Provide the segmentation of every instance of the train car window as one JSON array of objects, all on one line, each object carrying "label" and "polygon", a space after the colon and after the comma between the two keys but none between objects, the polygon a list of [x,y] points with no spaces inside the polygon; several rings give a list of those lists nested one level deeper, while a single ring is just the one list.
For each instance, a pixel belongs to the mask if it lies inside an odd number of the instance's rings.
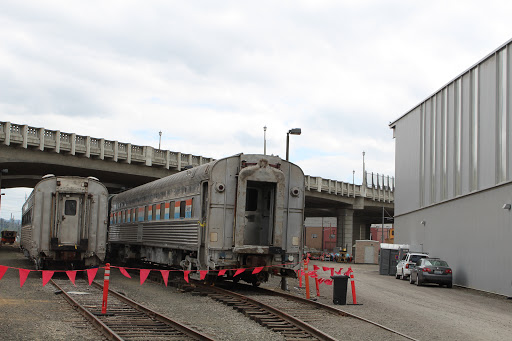
[{"label": "train car window", "polygon": [[31,223],[32,213],[32,208],[31,208],[26,212],[25,213],[22,218],[22,224],[23,226],[28,225]]},{"label": "train car window", "polygon": [[189,199],[187,200],[186,200],[185,217],[186,218],[192,218],[192,207],[193,199]]},{"label": "train car window", "polygon": [[77,204],[76,200],[66,200],[65,203],[65,215],[73,216],[76,215],[77,208]]},{"label": "train car window", "polygon": [[255,211],[257,210],[258,196],[258,190],[254,188],[247,188],[246,199],[246,205],[245,210],[248,211]]},{"label": "train car window", "polygon": [[203,185],[202,194],[201,213],[201,218],[203,222],[206,220],[207,211],[208,207],[208,194],[209,186],[208,182],[204,182]]},{"label": "train car window", "polygon": [[166,219],[173,219],[174,217],[174,207],[175,203],[176,202],[172,201],[168,203],[170,204],[169,205],[168,212],[166,212]]},{"label": "train car window", "polygon": [[165,218],[165,213],[166,203],[161,203],[160,206],[160,217],[159,215],[160,220],[166,219]]},{"label": "train car window", "polygon": [[186,214],[186,201],[182,200],[181,202],[180,200],[180,212],[179,217],[181,218],[185,218]]}]

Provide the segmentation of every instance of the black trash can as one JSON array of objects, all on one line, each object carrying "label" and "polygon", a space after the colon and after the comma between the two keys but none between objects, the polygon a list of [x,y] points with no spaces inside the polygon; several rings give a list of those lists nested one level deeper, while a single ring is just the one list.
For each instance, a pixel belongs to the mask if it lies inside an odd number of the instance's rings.
[{"label": "black trash can", "polygon": [[331,279],[333,279],[333,304],[342,305],[346,305],[347,292],[347,288],[348,280],[349,276],[341,275],[334,275],[336,276],[331,276]]}]

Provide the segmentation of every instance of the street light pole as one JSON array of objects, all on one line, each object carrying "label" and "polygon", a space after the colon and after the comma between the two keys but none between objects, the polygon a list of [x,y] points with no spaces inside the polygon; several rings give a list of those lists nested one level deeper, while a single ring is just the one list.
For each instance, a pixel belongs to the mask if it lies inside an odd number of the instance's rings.
[{"label": "street light pole", "polygon": [[290,129],[287,133],[286,148],[286,161],[289,161],[289,136],[290,134],[295,135],[301,135],[301,128],[292,128],[294,129]]},{"label": "street light pole", "polygon": [[267,127],[265,126],[263,127],[264,131],[264,155],[266,155],[266,133]]},{"label": "street light pole", "polygon": [[161,148],[161,141],[162,131],[159,131],[159,151]]}]

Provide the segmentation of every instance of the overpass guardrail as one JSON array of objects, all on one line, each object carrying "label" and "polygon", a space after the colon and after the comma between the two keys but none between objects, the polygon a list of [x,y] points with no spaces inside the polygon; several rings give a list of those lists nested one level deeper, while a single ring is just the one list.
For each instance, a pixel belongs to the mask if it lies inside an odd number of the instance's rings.
[{"label": "overpass guardrail", "polygon": [[160,166],[169,169],[175,168],[179,170],[186,166],[196,166],[213,161],[215,159],[184,153],[158,149],[148,146],[142,146],[126,143],[70,133],[62,132],[58,130],[48,130],[44,128],[38,128],[25,125],[14,124],[9,122],[0,122],[0,141],[6,145],[18,145],[24,148],[35,148],[41,151],[50,149],[58,153],[68,153],[71,155],[82,155],[88,158],[95,158],[103,160],[108,159],[117,162],[145,164],[147,166]]},{"label": "overpass guardrail", "polygon": [[[180,170],[187,166],[196,166],[213,161],[215,159],[184,153],[158,149],[148,146],[143,146],[70,133],[40,128],[0,121],[0,141],[5,145],[16,145],[26,149],[31,148],[41,150],[52,150],[57,153],[64,153],[72,155],[81,155],[90,158],[150,166],[162,167]],[[365,172],[362,185],[306,175],[305,184],[306,190],[326,193],[337,196],[370,198],[375,201],[394,202],[394,178],[386,177],[382,175]]]}]

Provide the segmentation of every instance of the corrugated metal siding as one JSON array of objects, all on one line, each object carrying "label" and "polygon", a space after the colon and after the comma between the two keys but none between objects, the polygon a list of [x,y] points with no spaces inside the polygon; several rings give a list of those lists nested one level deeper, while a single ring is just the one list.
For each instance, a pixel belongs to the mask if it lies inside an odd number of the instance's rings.
[{"label": "corrugated metal siding", "polygon": [[199,237],[199,226],[197,221],[180,221],[176,222],[170,222],[169,224],[155,225],[145,225],[143,228],[143,244],[167,246],[173,245],[174,246],[198,246]]},{"label": "corrugated metal siding", "polygon": [[[414,245],[422,248],[432,256],[446,259],[454,270],[454,283],[465,286],[512,296],[512,257],[508,251],[512,240],[512,212],[503,208],[503,204],[512,203],[512,86],[512,49],[509,41],[406,114],[390,125],[395,128],[396,146],[396,173],[395,214],[396,242]],[[419,191],[415,190],[414,183],[419,187]],[[420,158],[413,157],[416,152]]]},{"label": "corrugated metal siding", "polygon": [[131,225],[129,226],[111,226],[109,230],[109,242],[117,242],[136,243],[137,241],[138,229],[138,225]]},{"label": "corrugated metal siding", "polygon": [[510,85],[511,73],[510,69],[511,55],[510,45],[506,45],[434,94],[404,116],[392,124],[395,130],[396,144],[396,167],[397,181],[395,201],[398,215],[476,191],[490,188],[498,184],[512,180],[512,118],[511,107],[512,93]]},{"label": "corrugated metal siding", "polygon": [[199,226],[197,221],[192,221],[181,220],[177,221],[172,221],[164,223],[151,224],[147,223],[142,225],[142,229],[137,225],[111,226],[109,233],[109,241],[119,243],[141,243],[145,245],[150,245],[166,247],[171,246],[181,248],[184,246],[197,246],[199,239]]}]

